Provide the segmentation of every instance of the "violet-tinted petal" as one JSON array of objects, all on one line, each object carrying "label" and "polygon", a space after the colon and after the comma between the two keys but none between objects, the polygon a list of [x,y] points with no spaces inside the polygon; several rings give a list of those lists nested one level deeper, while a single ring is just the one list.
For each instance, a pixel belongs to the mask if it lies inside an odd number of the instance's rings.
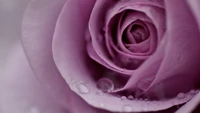
[{"label": "violet-tinted petal", "polygon": [[199,93],[195,96],[188,102],[178,110],[177,109],[176,113],[185,113],[183,112],[188,113],[198,113],[196,112],[191,112],[195,110],[195,108],[197,108],[200,103],[200,93]]},{"label": "violet-tinted petal", "polygon": [[52,53],[52,42],[55,25],[60,12],[65,2],[65,0],[56,0],[58,1],[50,0],[34,0],[29,3],[27,10],[25,12],[23,21],[22,26],[22,44],[29,61],[30,65],[37,77],[42,83],[50,92],[50,93],[61,105],[65,107],[69,107],[68,105],[68,101],[67,97],[68,93],[67,85],[65,82],[57,69],[53,60]]},{"label": "violet-tinted petal", "polygon": [[[198,83],[200,79],[199,74],[200,74],[199,70],[200,64],[199,57],[200,59],[200,53],[199,49],[200,47],[199,43],[200,39],[200,34],[198,29],[198,25],[195,20],[194,16],[192,15],[188,6],[186,3],[180,0],[173,1],[168,1],[166,0],[167,25],[168,28],[166,33],[167,35],[168,40],[167,45],[165,51],[165,56],[158,72],[155,79],[148,89],[153,90],[154,90],[161,85],[162,85],[164,91],[166,96],[173,96],[177,94],[179,92],[186,92],[194,88],[199,88]],[[179,4],[179,6],[178,7],[174,4]],[[183,84],[186,84],[183,88]],[[178,19],[176,18],[179,17]]]},{"label": "violet-tinted petal", "polygon": [[200,29],[200,15],[199,10],[200,12],[200,1],[198,0],[186,0],[188,4],[189,5],[193,15],[194,15],[196,21],[199,27],[199,31]]},{"label": "violet-tinted petal", "polygon": [[91,56],[89,57],[93,59],[100,64],[108,68],[109,69],[114,71],[120,73],[124,74],[129,75],[134,71],[130,70],[126,70],[120,71],[120,69],[116,68],[114,68],[109,65],[104,61],[100,58],[94,50],[91,43],[88,43],[87,46],[87,50],[89,56]]},{"label": "violet-tinted petal", "polygon": [[[116,66],[113,62],[109,57],[108,52],[106,49],[105,45],[102,43],[98,41],[97,37],[100,35],[104,36],[103,35],[102,32],[104,25],[104,21],[101,21],[106,19],[103,17],[107,14],[104,13],[106,12],[105,9],[106,9],[112,5],[112,4],[116,2],[112,1],[97,1],[95,4],[95,6],[91,14],[90,20],[89,23],[89,28],[92,40],[92,45],[95,51],[96,52],[97,52],[99,57],[104,60],[107,64],[114,68],[120,70],[118,71],[123,71],[123,68]],[[99,19],[101,19],[101,20],[100,22]]]}]

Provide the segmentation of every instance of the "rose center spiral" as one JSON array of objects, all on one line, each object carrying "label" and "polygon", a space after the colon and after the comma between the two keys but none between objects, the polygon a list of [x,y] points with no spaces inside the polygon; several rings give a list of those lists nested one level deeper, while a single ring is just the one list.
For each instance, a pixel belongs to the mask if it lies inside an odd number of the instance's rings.
[{"label": "rose center spiral", "polygon": [[150,35],[149,31],[146,25],[146,24],[139,20],[135,20],[137,21],[134,21],[131,25],[126,28],[123,34],[123,43],[128,44],[137,44],[142,42],[148,39]]}]

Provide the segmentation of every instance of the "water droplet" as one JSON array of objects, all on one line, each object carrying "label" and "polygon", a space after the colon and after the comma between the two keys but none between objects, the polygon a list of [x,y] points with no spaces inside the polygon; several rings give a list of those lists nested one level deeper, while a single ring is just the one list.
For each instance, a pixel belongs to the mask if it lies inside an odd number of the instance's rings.
[{"label": "water droplet", "polygon": [[140,99],[136,98],[133,100],[137,101]]},{"label": "water droplet", "polygon": [[154,103],[157,103],[157,101],[155,100],[151,101]]},{"label": "water droplet", "polygon": [[147,100],[149,99],[144,99],[145,102],[149,101]]},{"label": "water droplet", "polygon": [[126,100],[127,99],[126,96],[121,96],[121,100]]},{"label": "water droplet", "polygon": [[129,100],[133,100],[135,98],[131,95],[129,95],[128,98]]},{"label": "water droplet", "polygon": [[127,105],[123,106],[123,111],[126,112],[132,112],[133,110],[131,106],[130,105]]},{"label": "water droplet", "polygon": [[138,100],[143,101],[143,99],[141,98]]},{"label": "water droplet", "polygon": [[39,109],[37,107],[33,107],[30,109],[30,113],[40,113]]},{"label": "water droplet", "polygon": [[97,85],[97,86],[101,91],[106,92],[112,91],[114,89],[114,85],[112,81],[110,79],[106,78],[102,78],[98,80]]},{"label": "water droplet", "polygon": [[100,102],[99,107],[103,108],[105,106],[102,102],[101,104]]},{"label": "water droplet", "polygon": [[179,93],[177,96],[178,99],[183,99],[187,96],[183,93]]},{"label": "water droplet", "polygon": [[80,93],[85,94],[89,93],[90,89],[89,91],[88,85],[87,87],[86,84],[82,83],[78,83],[80,84],[77,84],[77,87]]},{"label": "water droplet", "polygon": [[103,92],[101,90],[97,90],[96,95],[103,95]]},{"label": "water droplet", "polygon": [[194,90],[190,90],[189,94],[190,93],[192,95],[196,94],[196,91]]}]

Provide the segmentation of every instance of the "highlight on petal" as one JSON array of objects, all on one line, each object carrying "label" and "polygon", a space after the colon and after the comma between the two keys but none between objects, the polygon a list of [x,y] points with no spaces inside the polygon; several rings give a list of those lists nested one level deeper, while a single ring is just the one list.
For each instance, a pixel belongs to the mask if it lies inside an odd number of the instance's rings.
[{"label": "highlight on petal", "polygon": [[199,11],[200,9],[200,1],[198,0],[186,0],[189,5],[193,15],[194,16],[197,23],[199,27],[199,32],[200,30],[200,15]]}]

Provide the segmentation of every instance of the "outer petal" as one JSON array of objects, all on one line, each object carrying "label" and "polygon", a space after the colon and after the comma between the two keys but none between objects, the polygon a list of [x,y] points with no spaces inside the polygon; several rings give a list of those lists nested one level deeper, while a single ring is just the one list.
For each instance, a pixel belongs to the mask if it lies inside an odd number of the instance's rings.
[{"label": "outer petal", "polygon": [[18,43],[14,50],[12,52],[9,56],[6,62],[6,64],[3,75],[1,73],[0,84],[0,90],[1,88],[0,95],[0,100],[1,98],[0,105],[0,112],[3,113],[69,113],[60,106],[55,101],[43,87],[38,81],[35,77],[28,63],[25,55],[23,50],[21,46],[22,45]]},{"label": "outer petal", "polygon": [[[54,29],[57,22],[57,19],[59,15],[63,5],[65,4],[65,0],[53,1],[55,0],[34,0],[29,4],[28,8],[25,13],[25,16],[23,22],[23,31],[22,36],[23,34],[22,42],[27,56],[30,64],[34,72],[37,77],[41,82],[48,90],[55,100],[61,104],[64,108],[68,108],[71,112],[76,113],[84,112],[91,113],[95,113],[102,112],[101,110],[97,110],[90,106],[78,96],[70,90],[68,86],[60,74],[55,65],[54,62],[52,55],[52,44]],[[72,11],[71,9],[68,11]],[[61,29],[64,30],[66,29]],[[60,112],[55,112],[58,113]]]},{"label": "outer petal", "polygon": [[52,41],[55,25],[59,14],[65,2],[65,0],[35,0],[31,1],[25,13],[22,28],[22,41],[23,47],[28,58],[30,65],[37,77],[44,85],[50,92],[59,103],[66,107],[68,107],[68,93],[69,89],[66,87],[67,85],[61,76],[54,63],[52,55]]}]

